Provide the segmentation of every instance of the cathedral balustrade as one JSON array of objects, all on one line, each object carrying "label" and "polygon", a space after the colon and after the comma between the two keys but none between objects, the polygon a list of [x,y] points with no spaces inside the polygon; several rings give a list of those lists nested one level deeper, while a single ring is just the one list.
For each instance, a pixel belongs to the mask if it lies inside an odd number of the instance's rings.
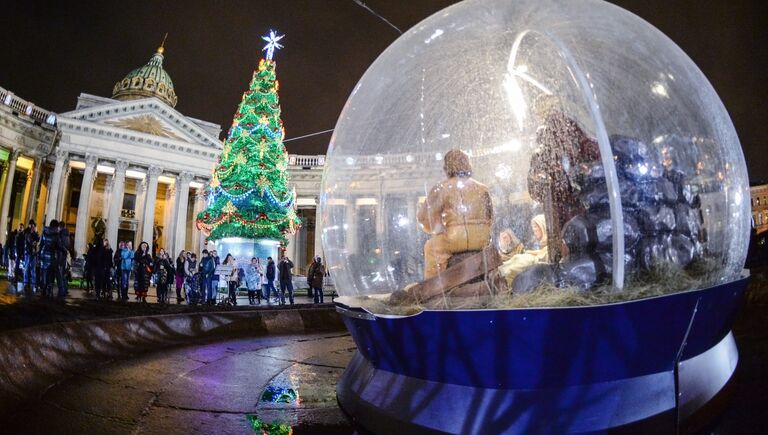
[{"label": "cathedral balustrade", "polygon": [[325,155],[305,155],[289,154],[289,166],[314,167],[320,167],[324,166],[325,160]]},{"label": "cathedral balustrade", "polygon": [[11,108],[17,115],[24,115],[37,122],[41,126],[48,129],[55,129],[56,119],[56,114],[52,112],[39,108],[32,103],[17,96],[7,89],[0,87],[0,103]]}]

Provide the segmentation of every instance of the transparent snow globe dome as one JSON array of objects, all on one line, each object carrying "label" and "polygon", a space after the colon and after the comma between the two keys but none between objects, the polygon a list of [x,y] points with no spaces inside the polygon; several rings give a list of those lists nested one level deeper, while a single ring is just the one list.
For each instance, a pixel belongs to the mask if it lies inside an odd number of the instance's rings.
[{"label": "transparent snow globe dome", "polygon": [[[467,0],[432,15],[400,37],[376,59],[354,89],[339,118],[327,156],[320,204],[323,247],[330,273],[344,302],[359,304],[378,314],[402,314],[412,310],[596,304],[706,287],[739,278],[745,259],[749,228],[748,177],[739,141],[726,109],[705,76],[679,47],[649,23],[610,3],[591,0]],[[468,158],[472,169],[447,174],[445,156],[454,149]],[[487,194],[491,205],[488,215],[478,212],[477,198]]]}]

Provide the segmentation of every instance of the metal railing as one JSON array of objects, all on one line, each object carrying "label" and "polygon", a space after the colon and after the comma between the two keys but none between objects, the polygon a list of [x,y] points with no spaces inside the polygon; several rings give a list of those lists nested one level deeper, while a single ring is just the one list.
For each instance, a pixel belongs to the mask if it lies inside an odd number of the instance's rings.
[{"label": "metal railing", "polygon": [[56,123],[57,115],[53,112],[51,112],[36,106],[32,103],[16,96],[10,91],[4,88],[0,87],[0,105],[4,105],[9,107],[20,116],[25,116],[37,122],[44,127],[53,129]]}]

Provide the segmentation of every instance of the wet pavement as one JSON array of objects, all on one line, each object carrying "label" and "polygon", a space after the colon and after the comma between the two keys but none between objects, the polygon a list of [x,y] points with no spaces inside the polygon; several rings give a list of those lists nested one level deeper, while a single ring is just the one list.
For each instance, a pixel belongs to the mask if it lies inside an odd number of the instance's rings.
[{"label": "wet pavement", "polygon": [[337,332],[296,336],[272,336],[233,340],[182,347],[144,355],[129,360],[115,361],[77,374],[49,388],[36,403],[15,414],[12,421],[4,423],[2,433],[114,434],[213,434],[253,434],[255,422],[291,428],[294,434],[346,434],[353,433],[336,402],[335,385],[356,347],[348,334]]}]

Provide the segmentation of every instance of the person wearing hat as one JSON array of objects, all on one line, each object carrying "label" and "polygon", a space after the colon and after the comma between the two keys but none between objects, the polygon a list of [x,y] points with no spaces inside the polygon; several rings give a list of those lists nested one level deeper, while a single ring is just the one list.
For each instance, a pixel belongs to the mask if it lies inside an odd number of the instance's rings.
[{"label": "person wearing hat", "polygon": [[25,291],[29,297],[35,292],[37,281],[37,266],[38,250],[40,238],[36,229],[36,224],[34,220],[30,219],[27,229],[24,232],[24,285]]}]

